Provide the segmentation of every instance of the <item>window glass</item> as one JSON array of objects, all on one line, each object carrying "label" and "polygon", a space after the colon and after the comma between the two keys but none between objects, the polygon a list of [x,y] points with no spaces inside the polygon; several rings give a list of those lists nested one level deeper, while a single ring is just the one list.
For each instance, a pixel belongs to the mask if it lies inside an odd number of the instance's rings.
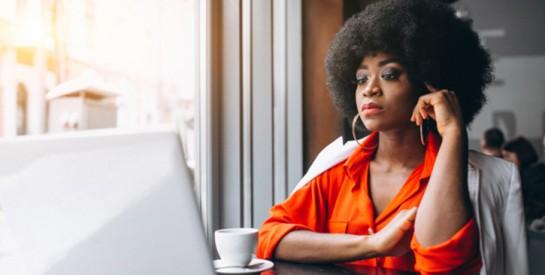
[{"label": "window glass", "polygon": [[110,128],[136,128],[161,124],[177,124],[184,136],[184,149],[191,165],[194,157],[194,103],[197,79],[198,0],[161,0],[157,1],[141,0],[56,0],[20,1],[0,0],[0,74],[0,138],[26,134],[37,134]]}]

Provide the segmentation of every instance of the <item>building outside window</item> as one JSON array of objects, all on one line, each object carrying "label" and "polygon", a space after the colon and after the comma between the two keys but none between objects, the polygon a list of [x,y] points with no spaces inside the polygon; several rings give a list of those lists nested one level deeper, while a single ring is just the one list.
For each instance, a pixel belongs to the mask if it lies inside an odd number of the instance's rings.
[{"label": "building outside window", "polygon": [[17,135],[25,135],[27,132],[27,124],[28,102],[27,98],[28,96],[26,88],[21,84],[20,83],[17,87]]},{"label": "building outside window", "polygon": [[195,111],[194,104],[198,71],[198,11],[199,2],[195,0],[132,1],[128,0],[111,1],[105,0],[44,0],[22,1],[0,0],[0,87],[1,107],[0,138],[26,134],[44,134],[61,131],[81,130],[86,124],[79,121],[83,116],[65,104],[60,107],[54,102],[69,97],[76,97],[81,91],[90,90],[84,95],[112,108],[109,118],[113,127],[130,129],[162,124],[177,124],[184,135],[184,146],[190,164],[194,163],[194,148],[193,143]]}]

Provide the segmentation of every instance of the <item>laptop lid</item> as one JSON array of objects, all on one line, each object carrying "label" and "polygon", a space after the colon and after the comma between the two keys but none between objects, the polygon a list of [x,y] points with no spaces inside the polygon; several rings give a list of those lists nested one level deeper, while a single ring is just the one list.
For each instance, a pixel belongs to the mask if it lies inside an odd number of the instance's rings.
[{"label": "laptop lid", "polygon": [[194,195],[192,175],[186,165],[178,134],[169,127],[128,132],[119,130],[101,130],[50,135],[24,137],[0,141],[0,206],[10,230],[19,257],[27,274],[67,275],[98,274],[214,274],[212,263]]}]

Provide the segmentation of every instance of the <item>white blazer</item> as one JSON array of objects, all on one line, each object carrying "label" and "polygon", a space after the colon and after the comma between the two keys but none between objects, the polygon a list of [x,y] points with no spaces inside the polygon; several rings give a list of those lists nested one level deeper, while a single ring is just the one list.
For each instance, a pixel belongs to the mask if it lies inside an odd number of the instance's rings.
[{"label": "white blazer", "polygon": [[[480,247],[483,263],[480,275],[529,275],[526,234],[521,189],[520,177],[517,167],[513,164],[498,158],[485,155],[474,151],[469,151],[468,188],[480,234]],[[294,191],[305,185],[311,180],[329,168],[347,159],[358,146],[354,140],[343,144],[341,136],[322,150],[308,171],[296,186]]]}]

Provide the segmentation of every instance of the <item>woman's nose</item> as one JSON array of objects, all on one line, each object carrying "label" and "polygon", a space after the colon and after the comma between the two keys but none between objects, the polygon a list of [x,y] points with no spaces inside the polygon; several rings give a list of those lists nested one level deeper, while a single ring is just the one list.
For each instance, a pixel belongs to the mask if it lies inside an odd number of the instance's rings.
[{"label": "woman's nose", "polygon": [[373,82],[371,82],[367,88],[363,91],[363,96],[366,97],[371,97],[380,95],[381,91],[381,88]]}]

